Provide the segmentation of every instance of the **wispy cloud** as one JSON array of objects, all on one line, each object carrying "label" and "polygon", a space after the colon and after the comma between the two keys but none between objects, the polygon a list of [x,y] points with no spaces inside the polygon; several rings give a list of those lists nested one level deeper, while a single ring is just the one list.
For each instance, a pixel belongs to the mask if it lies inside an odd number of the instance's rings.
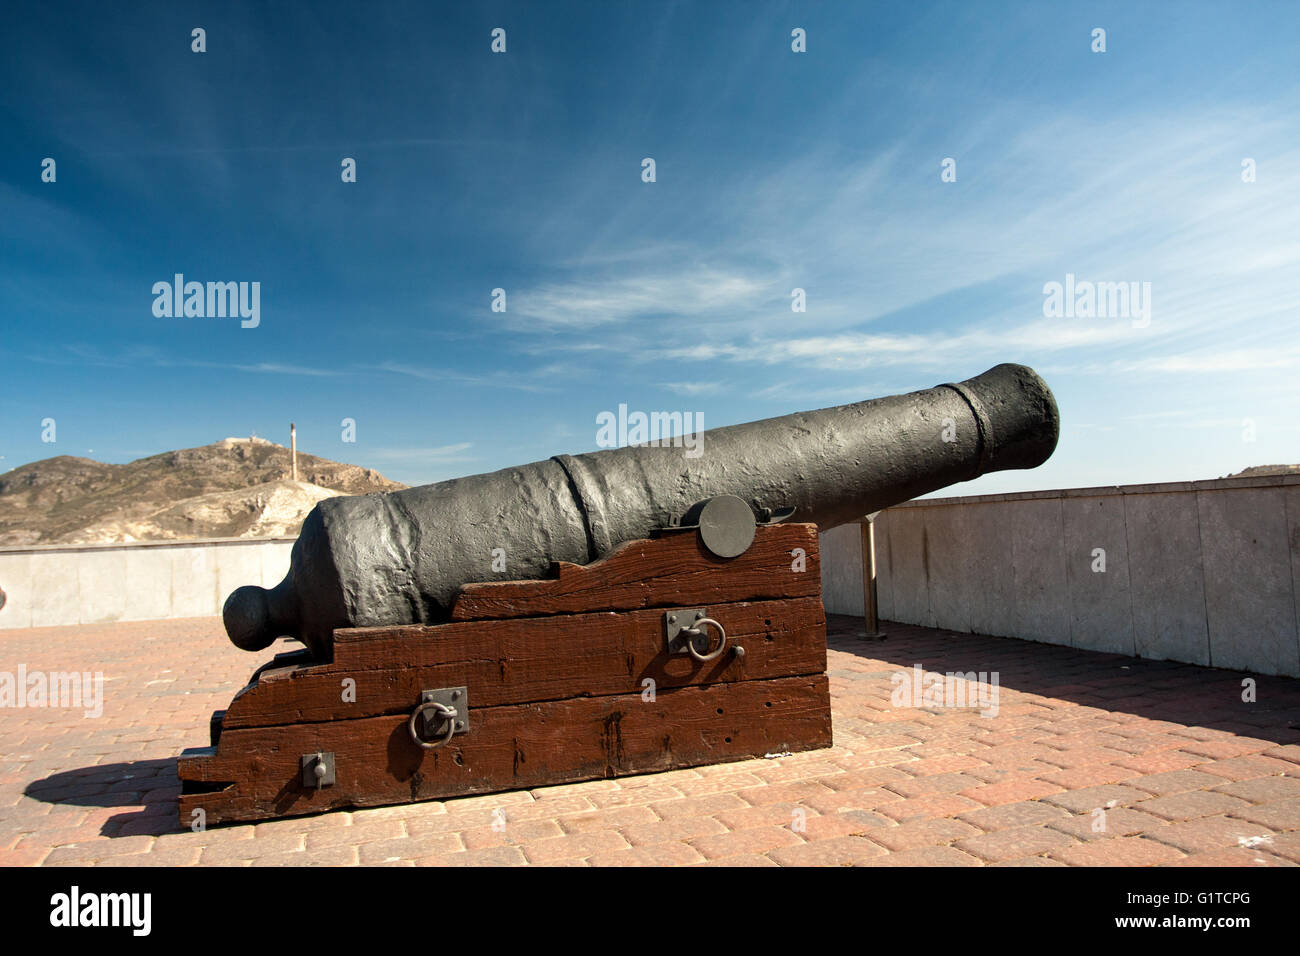
[{"label": "wispy cloud", "polygon": [[251,363],[206,361],[173,356],[154,346],[132,345],[113,350],[108,350],[77,344],[64,346],[50,353],[23,355],[24,360],[50,365],[81,366],[126,369],[150,368],[199,368],[260,374],[324,377],[336,377],[353,374],[344,368],[316,368],[285,363],[269,362]]},{"label": "wispy cloud", "polygon": [[[1272,322],[1279,334],[1300,316],[1300,242],[1277,240],[1293,232],[1293,197],[1300,188],[1300,154],[1283,136],[1297,121],[1257,106],[1206,112],[1191,121],[1185,116],[1023,117],[1005,108],[991,111],[979,131],[978,146],[998,150],[996,166],[962,158],[957,184],[940,184],[936,156],[932,176],[910,178],[901,167],[916,163],[917,144],[903,141],[864,159],[827,146],[777,168],[725,180],[718,197],[686,197],[709,212],[726,203],[737,212],[726,244],[629,245],[637,254],[597,253],[610,267],[520,290],[511,301],[521,349],[572,354],[607,351],[632,364],[662,359],[851,372],[877,367],[948,368],[1001,360],[1051,361],[1055,358],[1113,375],[1194,374],[1293,367],[1295,354],[1272,347],[1245,348],[1242,341]],[[1137,329],[1126,319],[1051,319],[1042,317],[1043,283],[1062,281],[1067,271],[1082,280],[1151,283],[1151,326]],[[1269,151],[1268,182],[1242,183],[1238,155],[1248,142],[1255,152]],[[808,312],[791,313],[790,293],[797,286],[807,291]]]},{"label": "wispy cloud", "polygon": [[796,365],[819,369],[851,371],[888,366],[908,366],[920,368],[951,367],[954,362],[988,361],[1026,351],[1047,352],[1079,349],[1085,347],[1136,343],[1146,330],[1136,330],[1126,320],[1107,320],[1104,325],[1088,326],[1069,324],[1075,320],[1046,319],[1003,330],[992,328],[957,334],[940,330],[925,334],[846,332],[833,335],[794,337],[784,339],[755,337],[740,343],[703,343],[661,350],[654,354],[661,359],[697,362],[724,361],[764,365]]},{"label": "wispy cloud", "polygon": [[386,362],[370,367],[375,370],[414,378],[435,383],[450,383],[537,392],[553,391],[553,387],[540,384],[519,375],[503,371],[484,374],[476,374],[445,369],[416,366],[395,362]]},{"label": "wispy cloud", "polygon": [[713,267],[688,267],[678,272],[653,274],[640,273],[568,280],[527,289],[516,294],[505,321],[536,330],[585,330],[647,318],[717,318],[720,313],[727,314],[769,307],[781,297],[779,277],[755,275]]},{"label": "wispy cloud", "polygon": [[379,461],[409,464],[436,465],[476,461],[477,457],[464,454],[474,446],[472,442],[462,442],[448,445],[425,448],[416,447],[408,448],[394,448],[390,447],[371,449],[367,452],[368,457]]},{"label": "wispy cloud", "polygon": [[665,382],[663,387],[676,393],[689,396],[715,394],[723,391],[723,386],[715,382]]},{"label": "wispy cloud", "polygon": [[211,368],[227,368],[250,373],[284,375],[298,375],[318,377],[336,377],[347,373],[341,370],[329,369],[320,369],[280,363],[259,363],[251,365],[241,364],[223,365],[219,363],[178,363],[198,365]]},{"label": "wispy cloud", "polygon": [[1113,365],[1115,370],[1130,373],[1158,372],[1163,373],[1200,373],[1253,372],[1286,369],[1300,367],[1300,346],[1272,348],[1242,349],[1176,354],[1130,362],[1118,362]]}]

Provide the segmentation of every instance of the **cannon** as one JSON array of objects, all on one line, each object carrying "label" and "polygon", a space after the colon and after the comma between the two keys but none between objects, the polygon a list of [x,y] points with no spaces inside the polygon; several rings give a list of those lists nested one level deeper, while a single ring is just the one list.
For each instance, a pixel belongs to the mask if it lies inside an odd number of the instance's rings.
[{"label": "cannon", "polygon": [[182,827],[493,792],[819,749],[833,741],[817,533],[928,492],[996,470],[1037,467],[1055,450],[1059,425],[1057,406],[1046,384],[1025,366],[1003,364],[966,381],[901,395],[701,432],[690,442],[630,446],[549,460],[387,494],[326,499],[306,517],[284,580],[274,588],[239,587],[222,612],[231,642],[255,652],[286,636],[306,645],[262,665],[209,728],[210,746],[186,750],[177,763]]},{"label": "cannon", "polygon": [[236,646],[256,652],[283,635],[298,638],[321,660],[329,660],[334,628],[441,623],[463,585],[502,578],[502,566],[513,579],[545,578],[555,562],[590,563],[622,541],[642,539],[718,495],[740,498],[756,512],[787,512],[824,530],[943,487],[993,471],[1035,467],[1050,457],[1058,438],[1058,411],[1050,390],[1036,373],[1022,365],[1003,364],[971,379],[926,390],[706,431],[697,438],[698,457],[688,457],[679,446],[626,447],[548,460],[391,493],[321,500],[306,518],[285,579],[271,590],[249,585],[233,591],[222,610],[227,633]]}]

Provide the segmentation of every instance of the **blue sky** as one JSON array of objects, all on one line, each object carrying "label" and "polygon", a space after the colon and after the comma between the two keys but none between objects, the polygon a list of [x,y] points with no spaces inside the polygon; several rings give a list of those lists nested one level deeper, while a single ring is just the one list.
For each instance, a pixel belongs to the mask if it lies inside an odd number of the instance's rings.
[{"label": "blue sky", "polygon": [[[1063,414],[1059,451],[1040,470],[992,475],[954,489],[966,493],[1217,477],[1252,464],[1300,462],[1300,4],[519,3],[225,4],[14,4],[0,39],[0,410],[0,470],[61,453],[118,462],[252,432],[284,443],[295,420],[301,449],[420,483],[596,448],[596,415],[617,408],[694,411],[713,427],[962,380],[1004,360],[1033,365],[1053,387]],[[260,281],[260,325],[242,329],[237,318],[156,318],[152,286],[178,273],[193,281]],[[1044,316],[1044,284],[1078,280],[1150,283],[1150,321]],[[342,158],[356,158],[357,182],[340,181]],[[191,52],[192,28],[206,29],[206,53]],[[807,53],[791,52],[793,28],[806,30]],[[806,289],[807,312],[791,312],[793,288]],[[507,312],[491,311],[492,289],[506,289]],[[489,49],[495,27],[506,29],[506,53]],[[642,182],[642,158],[655,158],[656,183]],[[43,158],[56,159],[56,182],[41,182]],[[55,419],[57,442],[42,443],[42,419]],[[356,420],[356,443],[342,442],[342,419]],[[943,159],[956,160],[956,182],[941,182]],[[1106,53],[1091,52],[1096,27],[1106,29]],[[1244,158],[1255,160],[1256,181],[1242,182]]]}]

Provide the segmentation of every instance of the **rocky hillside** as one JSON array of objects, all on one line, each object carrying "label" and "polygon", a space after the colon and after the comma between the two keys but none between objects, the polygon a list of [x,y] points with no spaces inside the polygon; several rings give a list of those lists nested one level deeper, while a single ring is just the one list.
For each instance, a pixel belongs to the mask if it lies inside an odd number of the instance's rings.
[{"label": "rocky hillside", "polygon": [[61,456],[27,464],[0,476],[0,545],[58,544],[221,537],[258,537],[296,534],[304,517],[319,499],[336,495],[393,491],[406,487],[370,469],[298,453],[298,482],[291,481],[290,450],[264,439],[229,438],[211,445],[169,452],[121,465],[106,464],[84,458]]},{"label": "rocky hillside", "polygon": [[1228,476],[1234,478],[1243,477],[1275,476],[1300,474],[1300,464],[1292,464],[1290,465],[1272,465],[1252,466]]}]

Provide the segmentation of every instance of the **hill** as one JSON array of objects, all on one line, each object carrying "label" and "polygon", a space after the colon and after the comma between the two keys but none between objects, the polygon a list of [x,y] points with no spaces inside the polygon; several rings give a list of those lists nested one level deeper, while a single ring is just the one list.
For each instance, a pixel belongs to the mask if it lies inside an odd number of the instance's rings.
[{"label": "hill", "polygon": [[290,450],[263,438],[229,438],[210,445],[167,452],[118,466],[78,457],[60,456],[24,465],[0,476],[0,545],[64,544],[222,537],[258,537],[296,534],[305,515],[317,501],[329,496],[393,491],[405,487],[374,470],[298,453],[298,482],[291,481]]},{"label": "hill", "polygon": [[1278,476],[1285,475],[1300,474],[1300,464],[1293,464],[1289,465],[1272,465],[1252,466],[1226,477],[1232,478],[1245,477]]}]

